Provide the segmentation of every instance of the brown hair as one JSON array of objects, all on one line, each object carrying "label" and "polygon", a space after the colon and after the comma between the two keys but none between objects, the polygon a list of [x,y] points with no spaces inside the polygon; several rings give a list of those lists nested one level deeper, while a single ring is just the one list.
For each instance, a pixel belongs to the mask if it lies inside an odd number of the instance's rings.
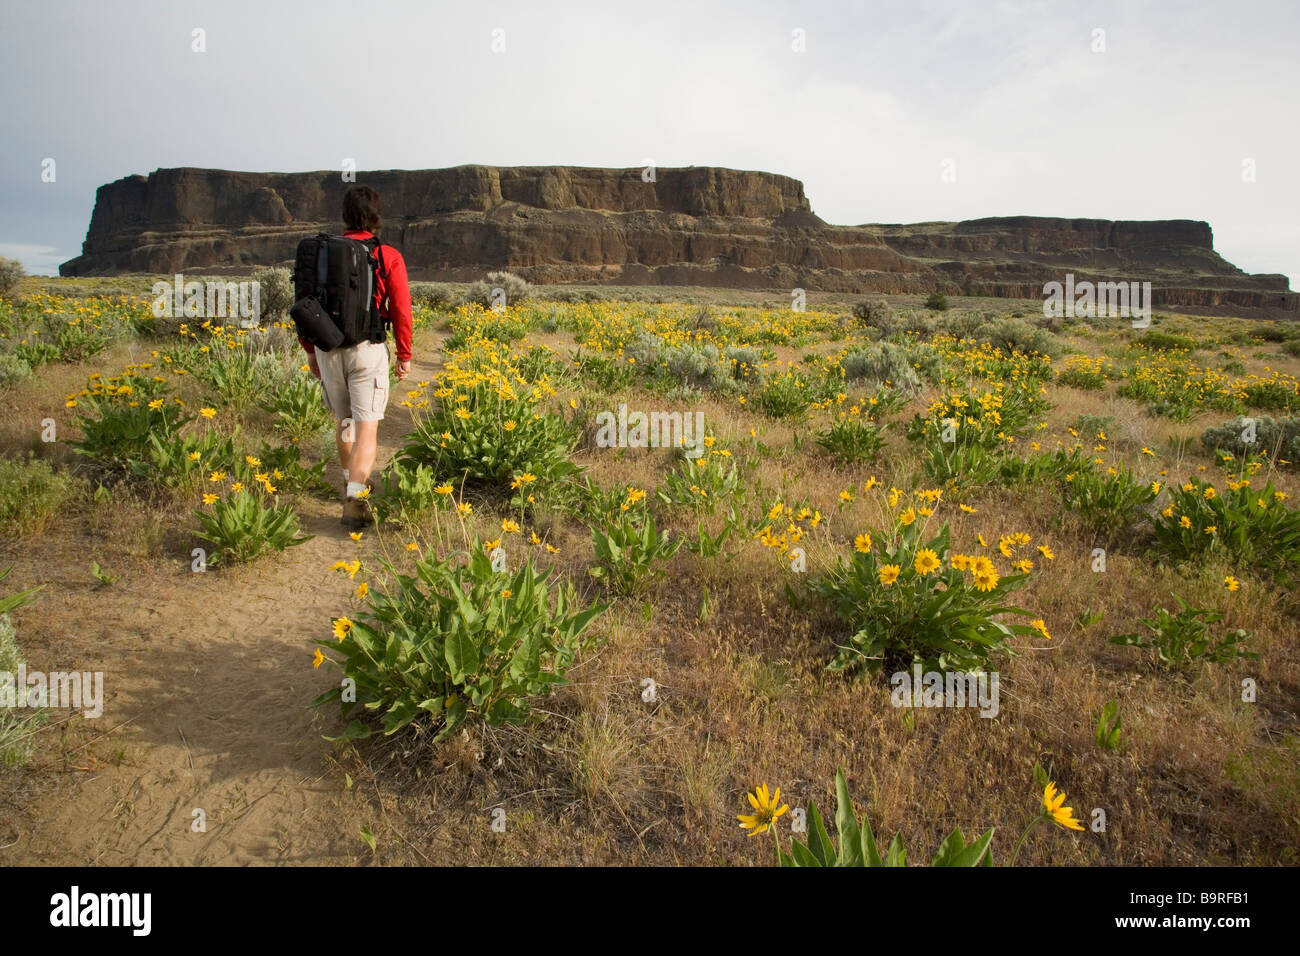
[{"label": "brown hair", "polygon": [[376,232],[381,222],[381,201],[378,193],[372,188],[366,185],[353,185],[346,191],[342,205],[342,218],[345,225],[351,230]]}]

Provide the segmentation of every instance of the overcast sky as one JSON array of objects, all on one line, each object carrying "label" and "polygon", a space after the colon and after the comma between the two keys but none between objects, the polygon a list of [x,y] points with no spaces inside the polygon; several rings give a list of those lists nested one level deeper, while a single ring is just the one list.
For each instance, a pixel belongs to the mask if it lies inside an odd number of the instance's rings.
[{"label": "overcast sky", "polygon": [[[176,165],[260,171],[335,169],[350,156],[361,170],[462,165],[719,166],[777,172],[801,179],[816,214],[835,224],[918,222],[1017,214],[1118,219],[1190,218],[1209,221],[1219,253],[1244,270],[1300,276],[1300,126],[1297,122],[1299,5],[1292,0],[1216,2],[983,2],[793,2],[437,2],[433,0],[84,0],[0,0],[3,131],[0,142],[0,252],[46,274],[80,251],[99,184]],[[56,182],[42,183],[42,162],[55,159]],[[192,51],[194,29],[205,30],[206,53]],[[953,160],[957,181],[943,183],[944,160]],[[1255,182],[1242,181],[1246,160],[1253,161]]]}]

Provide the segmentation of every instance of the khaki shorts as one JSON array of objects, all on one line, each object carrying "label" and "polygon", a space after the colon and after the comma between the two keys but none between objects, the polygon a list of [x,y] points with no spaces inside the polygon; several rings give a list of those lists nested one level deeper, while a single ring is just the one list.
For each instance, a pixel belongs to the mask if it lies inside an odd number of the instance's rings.
[{"label": "khaki shorts", "polygon": [[316,357],[320,375],[324,405],[339,420],[350,418],[356,421],[378,421],[383,419],[388,399],[389,370],[389,350],[386,342],[362,342],[354,346],[339,348],[327,352],[316,350]]}]

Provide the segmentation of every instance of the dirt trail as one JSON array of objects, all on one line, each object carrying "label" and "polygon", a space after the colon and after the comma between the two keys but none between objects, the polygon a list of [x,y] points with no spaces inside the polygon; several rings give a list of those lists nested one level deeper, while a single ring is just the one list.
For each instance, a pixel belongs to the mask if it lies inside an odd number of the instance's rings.
[{"label": "dirt trail", "polygon": [[[329,631],[329,619],[346,608],[351,584],[328,565],[358,552],[339,522],[340,503],[303,496],[296,505],[304,531],[316,536],[309,542],[248,566],[196,575],[170,553],[163,568],[101,588],[85,584],[84,571],[42,573],[40,552],[17,556],[14,580],[48,580],[40,602],[46,613],[21,612],[29,630],[40,619],[77,625],[25,640],[32,666],[104,671],[104,713],[81,731],[65,770],[43,759],[27,772],[30,798],[0,813],[0,865],[33,863],[143,865],[347,863],[366,853],[356,834],[371,811],[365,801],[345,793],[327,758],[334,711],[308,708],[309,702],[333,683],[338,671],[311,668],[314,642]],[[379,466],[388,461],[410,427],[409,413],[397,405],[410,383],[433,378],[437,346],[418,349],[410,379],[396,387],[380,432]],[[194,832],[195,809],[206,814],[206,832]],[[325,477],[340,487],[340,469],[331,461]]]}]

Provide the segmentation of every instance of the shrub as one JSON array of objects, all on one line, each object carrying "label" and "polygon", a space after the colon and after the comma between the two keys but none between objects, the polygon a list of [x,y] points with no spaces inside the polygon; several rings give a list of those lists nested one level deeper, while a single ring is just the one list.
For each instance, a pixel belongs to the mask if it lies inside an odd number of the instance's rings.
[{"label": "shrub", "polygon": [[215,394],[217,403],[242,413],[258,403],[285,375],[279,358],[270,354],[253,354],[241,348],[219,348],[203,371],[204,378]]},{"label": "shrub", "polygon": [[819,433],[817,439],[818,444],[839,461],[846,464],[874,459],[884,445],[883,429],[864,416],[842,413],[839,417]]},{"label": "shrub", "polygon": [[921,377],[913,365],[912,358],[907,349],[894,343],[881,342],[847,354],[842,361],[846,381],[866,381],[889,386],[903,393],[918,394],[922,387]]},{"label": "shrub", "polygon": [[577,443],[577,434],[563,417],[542,407],[540,401],[551,389],[543,377],[536,385],[520,389],[520,380],[526,381],[509,350],[494,341],[475,337],[464,351],[452,352],[447,369],[436,376],[441,399],[436,410],[414,409],[415,421],[400,456],[432,466],[438,475],[458,487],[465,486],[505,494],[517,476],[528,473],[544,484],[576,473],[577,469],[567,458]]},{"label": "shrub", "polygon": [[1288,328],[1278,323],[1261,323],[1252,328],[1249,333],[1254,339],[1264,342],[1278,343],[1286,341],[1290,336]]},{"label": "shrub", "polygon": [[733,457],[718,453],[716,446],[711,452],[695,458],[681,454],[674,469],[668,472],[656,495],[661,502],[713,513],[720,502],[732,502],[738,498],[743,499],[746,493],[739,469]]},{"label": "shrub", "polygon": [[982,445],[936,440],[928,443],[922,453],[922,464],[927,477],[943,486],[956,489],[969,489],[992,481],[999,476],[1002,459],[993,451]]},{"label": "shrub", "polygon": [[[1278,419],[1265,415],[1251,417],[1239,417],[1207,429],[1200,440],[1207,450],[1228,452],[1241,460],[1261,453],[1275,459],[1285,459],[1294,463],[1300,461],[1300,416]],[[1246,441],[1251,435],[1252,425],[1254,441]]]},{"label": "shrub", "polygon": [[1155,499],[1158,493],[1156,485],[1135,479],[1132,471],[1127,466],[1101,473],[1090,467],[1066,475],[1062,485],[1062,502],[1067,509],[1080,515],[1089,528],[1095,533],[1113,538],[1121,533],[1137,520],[1141,508]]},{"label": "shrub", "polygon": [[443,350],[460,351],[472,346],[474,342],[490,340],[497,343],[508,344],[522,339],[533,326],[533,312],[520,309],[507,310],[485,309],[473,303],[458,307],[447,321],[452,333],[443,343]]},{"label": "shrub", "polygon": [[663,339],[659,336],[649,332],[642,332],[629,342],[625,347],[625,355],[634,361],[635,365],[646,370],[653,370],[660,363],[660,352],[664,344]]},{"label": "shrub", "polygon": [[1057,376],[1058,383],[1085,390],[1099,390],[1104,388],[1109,378],[1110,361],[1103,357],[1073,356],[1067,359]]},{"label": "shrub", "polygon": [[334,419],[321,400],[321,388],[317,379],[308,373],[299,373],[286,386],[276,391],[270,401],[263,403],[261,407],[276,416],[275,427],[293,442],[302,442],[322,434],[333,425]]},{"label": "shrub", "polygon": [[716,332],[720,326],[720,321],[708,304],[700,306],[685,323],[683,327],[696,332]]},{"label": "shrub", "polygon": [[582,353],[580,349],[574,358],[579,376],[590,381],[600,390],[606,392],[614,392],[621,391],[632,385],[638,368],[653,370],[654,364],[642,365],[639,361],[627,362],[615,356],[608,356],[598,352]]},{"label": "shrub", "polygon": [[900,322],[901,331],[913,337],[924,340],[929,339],[939,329],[939,324],[934,317],[924,312],[909,310],[902,315]]},{"label": "shrub", "polygon": [[484,280],[473,283],[465,293],[465,301],[478,304],[487,309],[493,309],[504,297],[504,305],[512,306],[527,300],[531,294],[531,288],[525,280],[511,273],[502,271],[494,271],[487,274]]},{"label": "shrub", "polygon": [[1060,343],[1050,332],[1034,326],[1022,319],[1007,318],[993,321],[982,326],[976,331],[976,336],[979,340],[987,342],[1007,354],[1018,352],[1024,355],[1040,354],[1053,357],[1060,354]]},{"label": "shrub", "polygon": [[1030,615],[1008,603],[1009,594],[1027,582],[1027,573],[999,576],[990,558],[951,554],[949,525],[928,541],[922,541],[923,521],[916,519],[904,525],[906,514],[897,518],[889,538],[871,528],[858,538],[851,561],[841,561],[828,573],[811,581],[809,587],[847,624],[849,632],[827,669],[834,671],[865,671],[875,673],[886,667],[909,667],[918,662],[924,670],[983,670],[993,653],[1009,649],[1006,642],[1017,635],[1039,635],[1036,625],[1008,624],[996,619],[1005,614]]},{"label": "shrub", "polygon": [[410,284],[411,301],[414,306],[421,306],[437,311],[442,311],[450,309],[459,303],[459,297],[452,287],[445,284],[432,282],[415,282]]},{"label": "shrub", "polygon": [[948,301],[945,295],[941,292],[935,291],[930,294],[925,303],[925,308],[936,311],[946,311],[949,307]]},{"label": "shrub", "polygon": [[605,301],[609,298],[608,294],[599,289],[565,288],[547,287],[543,293],[539,293],[538,297],[550,301],[571,304],[587,303]]},{"label": "shrub", "polygon": [[662,347],[660,354],[661,366],[668,376],[679,384],[694,388],[707,388],[713,390],[727,390],[733,387],[733,362],[726,360],[715,344],[706,342],[702,344],[687,343]]},{"label": "shrub", "polygon": [[1157,329],[1151,329],[1132,344],[1143,348],[1161,351],[1194,351],[1197,346],[1196,342],[1191,338],[1161,331]]},{"label": "shrub", "polygon": [[268,323],[284,319],[294,301],[294,286],[291,272],[288,268],[275,267],[256,270],[251,277],[251,281],[258,283],[259,289],[260,321]]},{"label": "shrub", "polygon": [[529,400],[504,401],[481,393],[477,405],[457,406],[471,412],[471,418],[462,419],[445,407],[435,413],[418,417],[401,453],[404,458],[432,465],[439,475],[448,478],[455,485],[504,493],[516,475],[530,473],[545,481],[553,481],[577,472],[567,458],[576,443],[576,435],[563,418],[553,412],[539,412]]},{"label": "shrub", "polygon": [[1025,429],[1034,418],[1042,413],[1046,401],[1030,381],[1009,389],[999,383],[981,392],[978,387],[967,390],[953,390],[942,394],[929,405],[924,416],[917,413],[905,428],[908,440],[917,441],[936,437],[945,444],[978,445],[991,449],[1005,447],[1008,438]]},{"label": "shrub", "polygon": [[[377,517],[382,521],[392,517],[402,521],[413,527],[418,527],[420,517],[437,507],[446,507],[450,505],[451,494],[444,493],[449,486],[439,480],[435,471],[431,466],[415,462],[406,458],[398,457],[389,462],[381,474],[378,486],[379,494],[372,502]],[[441,486],[444,492],[437,491]]]},{"label": "shrub", "polygon": [[725,349],[724,356],[732,362],[732,375],[735,380],[742,383],[751,383],[761,385],[764,377],[762,366],[762,360],[757,350],[751,347],[743,347],[733,346]]},{"label": "shrub", "polygon": [[[0,766],[23,766],[34,752],[31,734],[47,721],[45,709],[26,707],[16,707],[12,710],[0,703]],[[43,585],[28,590],[0,597],[0,673],[15,675],[25,660],[17,643],[16,632],[8,613],[31,602],[35,594]],[[13,686],[16,705],[18,693],[25,693],[26,689]],[[9,568],[0,572],[0,583],[13,569]],[[0,682],[0,693],[4,693],[4,683]]]},{"label": "shrub", "polygon": [[852,310],[853,315],[861,325],[874,327],[884,335],[891,334],[897,327],[894,318],[894,312],[883,298],[857,303]]},{"label": "shrub", "polygon": [[767,416],[778,419],[790,418],[802,415],[807,411],[814,399],[802,377],[797,372],[787,371],[770,379],[764,386],[758,397],[758,406]]},{"label": "shrub", "polygon": [[152,398],[148,381],[135,377],[130,385],[124,382],[110,383],[108,387],[118,389],[110,392],[106,389],[82,399],[86,412],[76,416],[73,424],[83,432],[83,439],[68,443],[106,468],[132,473],[136,464],[151,462],[153,441],[173,442],[182,425],[191,420],[183,416],[180,406],[174,403]]},{"label": "shrub", "polygon": [[[313,702],[317,705],[339,700],[344,718],[359,708],[378,717],[384,734],[392,734],[418,721],[441,739],[456,730],[470,714],[479,714],[488,724],[521,723],[529,718],[531,701],[550,693],[584,646],[583,633],[606,606],[582,607],[572,587],[551,588],[548,570],[535,570],[530,557],[514,575],[494,570],[483,546],[475,539],[467,561],[440,559],[430,552],[416,562],[414,576],[398,574],[387,564],[396,584],[388,593],[369,592],[367,612],[354,622],[345,617],[334,620],[335,641],[321,641],[321,646],[342,655],[340,661],[321,655],[317,660],[335,662],[356,685],[355,703],[343,701],[341,689],[336,687]],[[354,719],[342,735],[345,740],[370,736],[372,727]]]},{"label": "shrub", "polygon": [[[281,323],[272,323],[245,330],[235,340],[238,350],[252,356],[267,355],[287,365],[291,359],[296,366],[301,366],[303,357],[296,333],[291,327]],[[202,364],[190,362],[192,367]]]},{"label": "shrub", "polygon": [[29,363],[17,355],[11,354],[0,354],[0,389],[20,383],[31,377],[32,369]]},{"label": "shrub", "polygon": [[1270,573],[1280,582],[1289,582],[1300,565],[1300,511],[1285,506],[1286,494],[1275,490],[1271,480],[1261,489],[1252,488],[1250,479],[1229,482],[1226,490],[1220,492],[1213,485],[1196,478],[1172,491],[1170,505],[1153,517],[1157,548],[1174,560],[1198,559],[1215,552],[1225,552],[1236,567]]},{"label": "shrub", "polygon": [[651,515],[629,497],[622,510],[597,522],[591,529],[591,545],[594,549],[597,566],[589,569],[592,577],[607,584],[611,592],[628,596],[642,593],[664,574],[664,566],[680,549],[686,538],[679,536],[669,539],[668,532],[660,533]]},{"label": "shrub", "polygon": [[71,476],[56,471],[48,460],[30,459],[0,458],[0,527],[9,535],[16,537],[42,531],[78,492],[80,483]]},{"label": "shrub", "polygon": [[974,338],[978,330],[986,322],[986,313],[962,310],[954,312],[941,318],[938,325],[945,331],[959,339],[967,339]]},{"label": "shrub", "polygon": [[228,561],[249,562],[271,551],[281,552],[290,547],[302,544],[314,537],[300,535],[297,516],[291,507],[264,500],[260,495],[244,489],[212,502],[210,510],[196,510],[200,524],[199,537],[216,545],[217,549],[206,561],[211,566]]},{"label": "shrub", "polygon": [[1219,623],[1224,615],[1215,609],[1191,608],[1179,597],[1175,596],[1181,609],[1175,615],[1162,607],[1156,609],[1156,616],[1139,621],[1150,634],[1145,637],[1136,633],[1117,634],[1108,640],[1113,644],[1152,650],[1159,664],[1171,667],[1181,667],[1201,662],[1224,663],[1241,658],[1258,658],[1258,654],[1247,652],[1241,645],[1253,635],[1241,628],[1216,635],[1211,632],[1211,625]]},{"label": "shrub", "polygon": [[[33,734],[48,720],[45,709],[24,705],[10,708],[0,701],[0,767],[20,767],[25,765],[35,753]],[[8,613],[0,613],[0,674],[7,675],[0,678],[0,695],[8,693],[5,686],[12,686],[16,705],[18,694],[27,693],[27,688],[16,686],[16,675],[26,660],[17,643],[15,628]]]},{"label": "shrub", "polygon": [[21,263],[17,260],[5,258],[0,258],[0,296],[9,296],[16,288],[21,279],[26,275],[25,270]]},{"label": "shrub", "polygon": [[1249,408],[1289,411],[1300,404],[1300,397],[1294,380],[1275,378],[1251,381],[1243,390],[1243,400]]},{"label": "shrub", "polygon": [[1113,416],[1091,414],[1087,413],[1082,413],[1075,416],[1071,421],[1071,427],[1086,439],[1096,438],[1100,440],[1104,433],[1113,429],[1115,420]]},{"label": "shrub", "polygon": [[204,478],[215,470],[229,469],[237,459],[233,437],[209,426],[198,434],[174,436],[156,433],[148,435],[148,455],[144,460],[132,459],[128,464],[128,470],[135,475],[174,488],[194,492],[204,484]]}]

